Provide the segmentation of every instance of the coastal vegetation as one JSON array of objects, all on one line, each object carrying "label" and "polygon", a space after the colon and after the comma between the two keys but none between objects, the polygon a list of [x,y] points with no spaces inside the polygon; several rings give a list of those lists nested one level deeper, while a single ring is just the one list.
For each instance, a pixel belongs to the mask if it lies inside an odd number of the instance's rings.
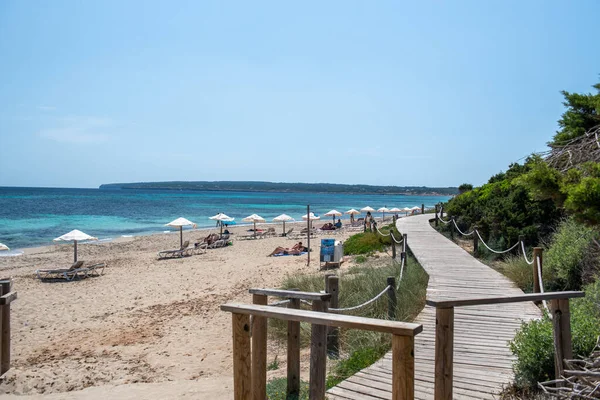
[{"label": "coastal vegetation", "polygon": [[129,189],[162,190],[213,191],[238,191],[261,192],[293,192],[304,193],[308,192],[319,193],[340,193],[371,194],[420,195],[443,195],[450,196],[458,193],[458,188],[454,187],[397,186],[384,186],[357,184],[306,183],[289,183],[254,181],[172,181],[170,182],[151,182],[102,184],[99,188],[105,190],[125,190]]},{"label": "coastal vegetation", "polygon": [[[377,296],[386,286],[388,277],[399,277],[400,265],[390,259],[388,255],[380,252],[382,248],[381,242],[372,240],[373,232],[356,234],[347,241],[360,242],[361,254],[355,258],[360,257],[362,262],[344,271],[335,271],[339,277],[339,308],[346,308],[361,304]],[[327,378],[327,387],[332,387],[381,358],[391,347],[391,339],[389,335],[379,333],[356,330],[341,330],[340,335],[340,360],[330,360],[329,374]],[[396,289],[398,303],[395,320],[402,321],[412,321],[425,305],[425,301],[428,276],[414,258],[408,256],[402,280]],[[324,274],[289,275],[284,281],[282,287],[288,289],[294,288],[302,291],[317,292],[324,289]],[[386,296],[363,308],[349,312],[352,315],[383,319],[388,319],[388,312]],[[287,324],[283,321],[269,320],[271,337],[277,340],[285,340],[287,332]],[[275,387],[285,387],[285,377],[270,381],[271,393],[282,393],[283,397],[275,395],[269,399],[285,399],[285,390],[279,392]],[[310,326],[301,326],[301,344],[308,347],[310,340]],[[388,246],[383,246],[384,252]]]},{"label": "coastal vegetation", "polygon": [[[544,248],[543,284],[546,291],[571,290],[584,290],[587,297],[572,301],[571,318],[574,354],[585,357],[593,350],[600,332],[600,176],[600,84],[595,84],[595,94],[580,94],[563,92],[566,109],[558,123],[560,128],[548,144],[550,149],[544,153],[530,155],[523,164],[511,163],[507,170],[491,177],[487,183],[479,187],[459,186],[460,194],[443,205],[444,213],[454,218],[460,230],[466,232],[476,228],[488,245],[497,249],[506,249],[523,237],[529,248],[535,246]],[[516,389],[528,393],[535,391],[538,382],[554,379],[554,354],[551,322],[547,314],[543,319],[524,323],[510,345],[517,358],[514,365]],[[478,254],[511,279],[524,291],[531,292],[533,287],[531,267],[521,256],[495,254],[480,246]],[[448,236],[450,224],[437,228]]]}]

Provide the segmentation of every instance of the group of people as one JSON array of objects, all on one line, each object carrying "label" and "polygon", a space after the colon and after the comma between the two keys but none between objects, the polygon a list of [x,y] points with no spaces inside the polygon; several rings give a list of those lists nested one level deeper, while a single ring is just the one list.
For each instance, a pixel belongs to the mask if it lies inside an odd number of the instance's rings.
[{"label": "group of people", "polygon": [[302,242],[299,242],[296,244],[291,248],[287,248],[279,246],[271,253],[267,256],[270,257],[276,255],[299,255],[304,252],[308,252],[308,248],[304,246]]},{"label": "group of people", "polygon": [[370,211],[368,211],[364,219],[364,232],[373,232],[377,230],[377,225],[376,221],[372,215]]}]

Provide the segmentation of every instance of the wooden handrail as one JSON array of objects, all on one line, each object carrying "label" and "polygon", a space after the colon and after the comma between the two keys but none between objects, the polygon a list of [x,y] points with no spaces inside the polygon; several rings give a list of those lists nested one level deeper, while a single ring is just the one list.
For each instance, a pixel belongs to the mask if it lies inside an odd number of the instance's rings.
[{"label": "wooden handrail", "polygon": [[237,314],[244,314],[300,322],[306,322],[319,325],[332,326],[389,333],[401,336],[414,336],[422,331],[422,325],[411,323],[383,320],[345,315],[283,308],[268,306],[244,304],[228,303],[221,306],[221,310]]},{"label": "wooden handrail", "polygon": [[453,361],[454,339],[454,308],[463,306],[486,305],[520,302],[550,300],[551,304],[550,308],[553,316],[553,331],[555,347],[559,351],[555,355],[555,368],[557,377],[563,374],[563,359],[572,357],[572,348],[570,322],[569,299],[574,298],[584,297],[586,293],[579,291],[558,292],[526,294],[517,296],[479,298],[450,300],[427,300],[425,304],[436,307],[435,370],[434,400],[453,400]]},{"label": "wooden handrail", "polygon": [[438,308],[445,308],[466,306],[498,304],[519,302],[536,301],[562,299],[585,297],[585,293],[581,291],[564,291],[562,292],[554,292],[526,294],[517,296],[478,298],[467,299],[449,300],[426,300],[426,304]]},{"label": "wooden handrail", "polygon": [[252,288],[248,290],[250,294],[251,294],[280,297],[281,298],[296,299],[300,299],[310,301],[318,300],[322,301],[326,301],[330,300],[331,296],[330,294],[326,293],[307,292],[287,290],[273,289]]},{"label": "wooden handrail", "polygon": [[[312,323],[311,342],[310,389],[309,400],[325,400],[325,390],[327,326],[333,326],[391,333],[392,337],[392,400],[414,400],[414,336],[422,331],[422,325],[402,322],[389,321],[326,313],[327,302],[314,299],[312,306],[314,311],[308,311],[292,308],[283,309],[266,305],[266,296],[258,293],[259,298],[253,299],[262,304],[221,304],[221,310],[232,313],[234,385],[234,400],[264,400],[266,392],[266,350],[267,330],[266,318],[275,318],[289,321],[288,325],[298,325],[298,335],[300,322]],[[297,394],[299,386],[295,381],[300,376],[294,377],[291,386],[288,367],[288,393]],[[299,303],[299,299],[291,299],[291,303]],[[254,318],[254,324],[250,323],[250,317]],[[288,344],[288,362],[290,356]],[[288,335],[292,332],[288,327]],[[296,366],[292,370],[295,375]]]}]

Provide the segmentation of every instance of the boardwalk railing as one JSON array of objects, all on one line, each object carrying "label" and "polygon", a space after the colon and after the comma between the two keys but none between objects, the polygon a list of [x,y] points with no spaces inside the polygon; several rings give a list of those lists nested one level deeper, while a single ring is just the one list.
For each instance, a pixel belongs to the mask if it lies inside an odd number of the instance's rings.
[{"label": "boardwalk railing", "polygon": [[[301,322],[312,323],[310,367],[310,400],[323,400],[325,396],[327,326],[339,327],[381,332],[392,334],[393,367],[392,377],[393,381],[392,400],[414,400],[414,336],[422,331],[422,325],[416,324],[326,313],[326,302],[331,294],[325,294],[275,290],[253,289],[254,304],[223,304],[221,310],[232,313],[233,339],[234,400],[264,400],[266,396],[266,359],[267,337],[267,318],[274,318],[288,321],[288,339],[291,331],[293,338],[292,343],[288,342],[288,361],[292,351],[292,367],[288,364],[288,396],[299,392],[290,392],[290,380],[299,385],[299,326]],[[268,295],[288,298],[293,302],[297,302],[301,299],[312,300],[313,312],[294,308],[280,308],[266,305]]]},{"label": "boardwalk railing", "polygon": [[572,291],[539,294],[527,294],[519,296],[432,301],[434,300],[426,300],[427,305],[436,307],[435,365],[435,377],[434,400],[451,400],[453,396],[453,358],[454,326],[454,308],[458,307],[536,301],[550,300],[553,320],[555,359],[555,369],[557,378],[563,375],[564,367],[563,362],[565,358],[572,358],[572,348],[570,322],[569,298],[584,297],[584,292]]}]

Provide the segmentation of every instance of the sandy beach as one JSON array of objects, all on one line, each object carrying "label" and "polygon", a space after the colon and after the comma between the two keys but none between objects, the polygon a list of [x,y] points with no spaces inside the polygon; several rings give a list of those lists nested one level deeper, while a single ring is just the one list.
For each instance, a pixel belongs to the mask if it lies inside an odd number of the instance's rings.
[{"label": "sandy beach", "polygon": [[[233,246],[209,250],[205,254],[169,260],[157,260],[157,251],[179,247],[179,232],[122,239],[113,242],[79,245],[79,259],[88,262],[107,262],[103,276],[68,282],[42,282],[35,277],[35,269],[71,266],[74,248],[68,244],[29,249],[22,256],[0,258],[1,277],[12,277],[19,299],[12,304],[12,367],[0,385],[2,397],[62,399],[98,398],[129,399],[202,398],[211,399],[232,398],[232,372],[230,315],[219,310],[221,304],[232,301],[252,302],[247,290],[252,287],[278,287],[287,274],[317,273],[319,269],[318,254],[321,236],[312,242],[311,265],[307,266],[307,256],[266,257],[277,246],[291,247],[295,242],[286,238],[274,237],[257,240],[236,240],[249,226],[232,228]],[[277,356],[281,367],[269,376],[283,376],[285,372],[285,347],[270,345],[269,362]],[[193,242],[207,235],[209,231],[184,231],[184,239]],[[340,233],[331,237],[344,241],[351,233]],[[263,225],[263,229],[272,226],[280,233],[281,225]],[[301,366],[308,371],[308,356]],[[306,225],[298,223],[296,231]]]}]

